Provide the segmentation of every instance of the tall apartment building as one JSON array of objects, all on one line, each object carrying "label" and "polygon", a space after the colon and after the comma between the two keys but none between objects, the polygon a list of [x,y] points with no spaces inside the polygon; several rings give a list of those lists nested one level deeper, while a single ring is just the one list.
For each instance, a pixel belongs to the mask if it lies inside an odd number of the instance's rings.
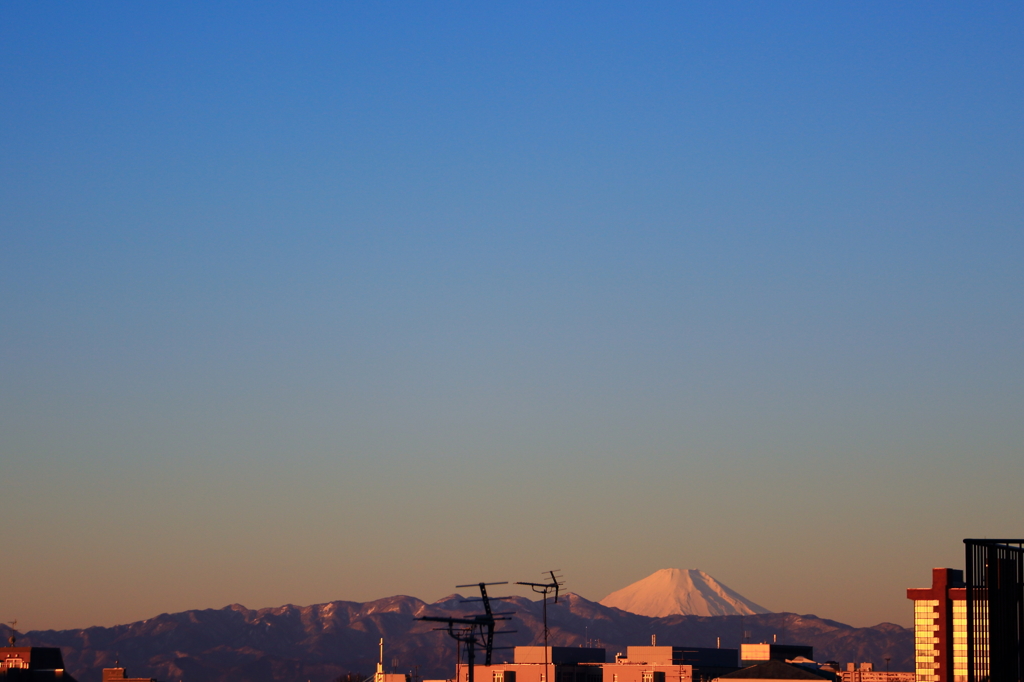
[{"label": "tall apartment building", "polygon": [[914,601],[915,644],[915,665],[917,682],[967,682],[967,658],[966,587],[962,571],[949,568],[934,568],[932,572],[932,586],[927,588],[908,588],[906,597]]},{"label": "tall apartment building", "polygon": [[948,568],[933,568],[932,586],[928,588],[909,588],[907,597],[914,601],[916,682],[1019,682],[1024,679],[1024,539],[965,539],[967,572]]},{"label": "tall apartment building", "polygon": [[965,553],[966,603],[961,609],[966,622],[965,660],[971,663],[967,668],[967,682],[1020,682],[1024,677],[1024,539],[964,539]]}]

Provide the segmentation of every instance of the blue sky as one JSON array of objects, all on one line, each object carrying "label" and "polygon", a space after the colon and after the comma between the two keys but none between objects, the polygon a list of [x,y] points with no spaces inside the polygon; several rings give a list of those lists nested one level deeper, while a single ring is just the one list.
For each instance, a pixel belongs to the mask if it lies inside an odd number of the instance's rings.
[{"label": "blue sky", "polygon": [[1018,488],[1024,469],[1024,288],[1022,212],[1024,12],[1017,3],[828,3],[328,4],[9,4],[0,8],[0,461],[5,534],[25,544],[21,560],[0,566],[0,582],[19,587],[0,617],[40,628],[113,624],[180,609],[376,598],[402,592],[434,600],[465,581],[520,579],[560,566],[578,593],[595,600],[662,567],[701,568],[759,604],[859,624],[912,621],[904,588],[927,583],[932,565],[961,566],[963,536],[1021,536]]}]

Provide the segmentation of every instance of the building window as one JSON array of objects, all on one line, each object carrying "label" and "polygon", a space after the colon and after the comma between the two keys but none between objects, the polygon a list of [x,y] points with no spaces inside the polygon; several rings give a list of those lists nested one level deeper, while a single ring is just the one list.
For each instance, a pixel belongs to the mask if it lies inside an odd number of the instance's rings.
[{"label": "building window", "polygon": [[938,621],[939,615],[937,611],[939,600],[932,599],[928,600],[916,600],[914,604],[915,630],[915,665],[918,682],[936,682],[937,678],[935,671],[938,666],[936,646],[938,642],[937,632],[939,628]]}]

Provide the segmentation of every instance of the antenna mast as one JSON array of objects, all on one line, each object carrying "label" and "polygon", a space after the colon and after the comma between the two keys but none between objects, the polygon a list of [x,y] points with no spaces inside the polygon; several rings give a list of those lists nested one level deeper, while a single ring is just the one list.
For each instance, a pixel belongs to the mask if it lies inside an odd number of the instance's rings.
[{"label": "antenna mast", "polygon": [[438,629],[447,631],[449,635],[458,642],[466,644],[468,664],[468,682],[474,682],[475,650],[478,645],[485,649],[485,665],[490,666],[492,662],[493,642],[495,634],[506,634],[516,632],[515,630],[496,630],[496,622],[510,620],[514,612],[493,612],[489,600],[504,600],[512,597],[488,597],[486,586],[508,584],[507,582],[481,583],[466,585],[457,585],[456,588],[476,587],[480,589],[481,597],[462,600],[462,603],[481,602],[484,608],[484,613],[465,618],[424,616],[416,619],[424,621],[445,623],[447,627]]},{"label": "antenna mast", "polygon": [[541,682],[552,682],[549,674],[549,647],[548,643],[549,635],[549,631],[547,617],[547,596],[553,592],[554,596],[554,603],[558,603],[559,591],[565,585],[562,575],[556,575],[561,569],[554,570],[545,572],[550,576],[550,582],[544,583],[522,582],[517,582],[514,584],[521,585],[530,586],[534,592],[543,595],[542,600],[544,635],[545,663],[545,679]]},{"label": "antenna mast", "polygon": [[11,634],[9,637],[9,642],[11,647],[15,647],[17,633],[16,629],[17,623],[17,619],[12,620],[14,621],[9,622],[11,629]]}]

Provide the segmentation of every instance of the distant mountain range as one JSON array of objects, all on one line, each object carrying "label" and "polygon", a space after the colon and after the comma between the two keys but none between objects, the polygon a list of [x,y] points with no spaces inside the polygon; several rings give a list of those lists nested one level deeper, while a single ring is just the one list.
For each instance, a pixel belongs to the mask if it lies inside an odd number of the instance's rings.
[{"label": "distant mountain range", "polygon": [[[62,646],[67,669],[81,682],[99,682],[101,669],[119,660],[132,676],[153,676],[164,682],[329,682],[348,672],[371,674],[377,661],[378,638],[385,638],[385,663],[389,669],[396,658],[398,672],[414,671],[427,678],[448,678],[454,674],[455,644],[445,633],[432,630],[433,624],[413,620],[419,615],[452,615],[473,613],[479,604],[462,604],[457,594],[431,604],[411,597],[397,596],[365,603],[338,601],[305,607],[289,606],[251,610],[239,605],[163,615],[126,625],[57,631],[33,631],[19,635],[19,646]],[[653,633],[661,644],[714,647],[719,636],[723,647],[738,647],[746,630],[752,640],[813,645],[816,660],[870,661],[882,668],[885,655],[891,657],[891,670],[913,670],[913,631],[887,622],[870,628],[857,628],[812,616],[789,613],[719,616],[672,615],[658,618],[639,615],[593,602],[571,593],[549,605],[550,644],[557,646],[605,646],[609,659],[629,645],[648,644]],[[542,603],[515,596],[502,605],[517,612],[509,626],[518,632],[500,638],[503,647],[543,643]],[[512,651],[498,651],[497,660],[510,660]],[[0,634],[6,641],[8,629],[0,626]]]},{"label": "distant mountain range", "polygon": [[722,584],[706,573],[696,569],[683,570],[670,568],[660,570],[641,580],[611,594],[600,601],[602,605],[621,609],[635,614],[656,617],[676,615],[721,616],[735,615],[739,616],[771,613],[767,610]]}]

